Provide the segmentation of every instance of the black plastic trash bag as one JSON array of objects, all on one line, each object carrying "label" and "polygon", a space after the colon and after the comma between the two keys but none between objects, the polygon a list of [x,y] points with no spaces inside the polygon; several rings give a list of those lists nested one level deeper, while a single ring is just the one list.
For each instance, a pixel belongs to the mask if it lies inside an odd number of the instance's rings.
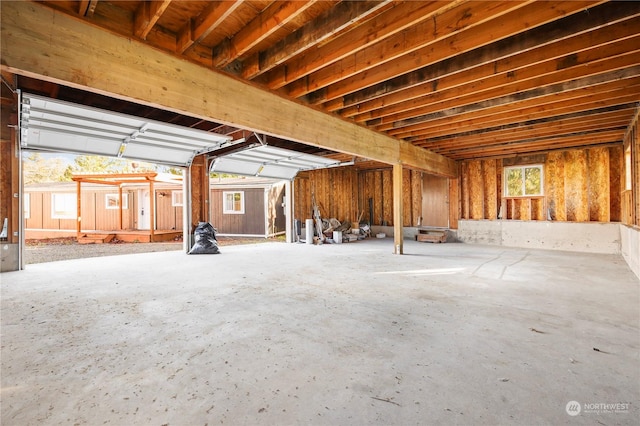
[{"label": "black plastic trash bag", "polygon": [[198,226],[195,229],[194,234],[195,244],[189,252],[189,254],[216,254],[220,253],[215,233],[215,229],[209,222],[199,222]]}]

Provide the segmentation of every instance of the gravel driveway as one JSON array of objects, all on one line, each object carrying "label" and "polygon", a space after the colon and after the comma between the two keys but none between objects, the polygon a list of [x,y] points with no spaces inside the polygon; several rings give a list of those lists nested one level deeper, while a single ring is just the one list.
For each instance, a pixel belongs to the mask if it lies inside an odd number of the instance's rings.
[{"label": "gravel driveway", "polygon": [[182,250],[182,242],[169,242],[167,243],[133,243],[111,244],[80,244],[76,243],[64,244],[53,244],[27,245],[25,251],[25,264],[31,264],[81,258],[108,256],[115,255],[139,253]]},{"label": "gravel driveway", "polygon": [[[121,242],[101,244],[78,244],[74,238],[61,238],[46,240],[30,240],[26,241],[25,258],[25,264],[32,264],[82,258],[97,257],[141,253],[183,250],[183,241],[147,243],[125,243]],[[220,247],[231,245],[254,243],[269,241],[276,241],[280,239],[250,238],[240,238],[218,237],[218,242]]]}]

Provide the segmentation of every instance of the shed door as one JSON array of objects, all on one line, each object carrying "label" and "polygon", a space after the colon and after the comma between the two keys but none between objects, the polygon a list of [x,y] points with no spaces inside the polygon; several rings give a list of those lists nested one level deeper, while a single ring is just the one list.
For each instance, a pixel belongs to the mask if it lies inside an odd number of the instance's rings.
[{"label": "shed door", "polygon": [[423,219],[422,226],[431,227],[449,227],[449,203],[448,199],[449,187],[448,179],[424,173],[422,185],[422,215]]}]

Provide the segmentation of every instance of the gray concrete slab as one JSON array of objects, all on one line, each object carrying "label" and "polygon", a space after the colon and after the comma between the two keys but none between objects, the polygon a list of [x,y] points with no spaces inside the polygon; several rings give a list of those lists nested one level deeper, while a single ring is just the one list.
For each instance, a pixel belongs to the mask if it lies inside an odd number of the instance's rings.
[{"label": "gray concrete slab", "polygon": [[263,424],[283,425],[438,424],[637,424],[640,414],[640,283],[620,256],[457,244],[431,244],[406,241],[404,256],[392,255],[393,241],[375,239],[358,243],[318,246],[276,243],[226,247],[220,255],[189,255],[179,252],[150,253],[29,265],[25,271],[2,273],[1,425],[82,424],[146,425]]}]

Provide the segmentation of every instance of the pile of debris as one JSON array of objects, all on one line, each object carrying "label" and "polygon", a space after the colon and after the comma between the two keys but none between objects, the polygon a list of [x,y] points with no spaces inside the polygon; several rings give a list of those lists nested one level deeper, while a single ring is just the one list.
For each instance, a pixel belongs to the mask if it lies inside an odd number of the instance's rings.
[{"label": "pile of debris", "polygon": [[335,218],[321,219],[322,228],[322,232],[320,236],[316,235],[314,237],[314,244],[351,242],[364,239],[371,236],[371,231],[368,223],[356,222],[351,222],[347,221],[341,222]]},{"label": "pile of debris", "polygon": [[[314,230],[312,244],[352,242],[370,237],[371,233],[370,224],[361,221],[364,211],[360,213],[358,220],[353,222],[347,221],[341,222],[335,218],[325,219],[321,217],[319,206],[315,203],[315,198],[312,193],[313,217],[313,224]],[[308,230],[307,239],[309,238],[310,233]],[[311,243],[309,240],[305,242]]]}]

